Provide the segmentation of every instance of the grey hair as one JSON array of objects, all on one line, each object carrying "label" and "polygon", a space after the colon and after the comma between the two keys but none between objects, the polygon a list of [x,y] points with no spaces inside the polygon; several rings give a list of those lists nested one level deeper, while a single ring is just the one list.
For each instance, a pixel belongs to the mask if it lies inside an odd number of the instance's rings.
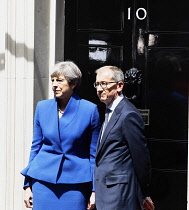
[{"label": "grey hair", "polygon": [[100,68],[95,71],[96,75],[97,74],[102,71],[106,69],[107,69],[112,71],[112,79],[116,82],[120,82],[120,81],[124,82],[124,76],[123,71],[119,68],[115,66],[104,66]]},{"label": "grey hair", "polygon": [[82,74],[79,68],[74,62],[70,61],[63,61],[65,62],[60,62],[56,64],[55,65],[52,69],[50,75],[52,77],[56,77],[61,75],[62,74],[63,74],[65,78],[68,82],[70,84],[76,84],[77,88],[80,85],[82,77]]}]

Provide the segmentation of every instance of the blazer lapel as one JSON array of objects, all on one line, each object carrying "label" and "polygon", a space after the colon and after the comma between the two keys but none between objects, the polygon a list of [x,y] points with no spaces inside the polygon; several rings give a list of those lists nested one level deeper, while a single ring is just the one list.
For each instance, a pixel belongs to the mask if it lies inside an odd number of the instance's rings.
[{"label": "blazer lapel", "polygon": [[100,135],[98,143],[97,151],[97,155],[99,153],[105,142],[108,136],[108,135],[112,128],[115,124],[119,118],[120,114],[117,115],[114,111],[108,123],[106,128],[105,129],[103,134],[101,138],[101,135]]},{"label": "blazer lapel", "polygon": [[77,113],[79,108],[80,100],[79,96],[78,96],[75,94],[73,94],[70,99],[67,105],[63,115],[60,119],[60,133],[63,132],[63,131],[74,119]]},{"label": "blazer lapel", "polygon": [[59,120],[57,110],[58,107],[57,100],[56,98],[53,99],[51,104],[46,108],[49,110],[47,115],[46,118],[46,122],[45,120],[46,125],[49,129],[53,129],[54,135],[52,138],[53,138],[53,145],[54,149],[58,152],[62,152],[61,141],[61,134],[66,127],[74,120],[74,118],[76,115],[79,108],[80,98],[75,94],[73,94],[70,99],[66,107],[65,111],[63,115]]},{"label": "blazer lapel", "polygon": [[[98,145],[97,148],[97,152],[96,157],[97,157],[101,150],[107,138],[109,133],[112,129],[114,125],[115,125],[121,114],[121,111],[126,102],[126,100],[124,97],[117,106],[114,111],[109,121],[105,130],[104,131],[103,135],[100,142],[100,139],[101,135],[99,135]],[[102,132],[101,130],[100,134]]]},{"label": "blazer lapel", "polygon": [[59,122],[57,110],[58,110],[57,108],[58,104],[57,106],[57,100],[55,97],[52,101],[52,103],[46,108],[49,110],[47,115],[46,116],[46,122],[45,120],[46,127],[50,128],[48,129],[53,129],[53,132],[54,134],[52,138],[54,139],[52,139],[53,141],[53,145],[54,149],[58,152],[62,152],[62,149],[60,144],[59,127]]}]

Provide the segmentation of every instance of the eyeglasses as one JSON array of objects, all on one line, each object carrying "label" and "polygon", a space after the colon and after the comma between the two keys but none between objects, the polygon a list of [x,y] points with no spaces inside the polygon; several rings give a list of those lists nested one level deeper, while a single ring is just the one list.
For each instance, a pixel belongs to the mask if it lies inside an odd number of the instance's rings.
[{"label": "eyeglasses", "polygon": [[108,87],[106,86],[111,83],[118,83],[116,82],[96,82],[93,84],[96,89],[99,85],[103,88],[103,89]]}]

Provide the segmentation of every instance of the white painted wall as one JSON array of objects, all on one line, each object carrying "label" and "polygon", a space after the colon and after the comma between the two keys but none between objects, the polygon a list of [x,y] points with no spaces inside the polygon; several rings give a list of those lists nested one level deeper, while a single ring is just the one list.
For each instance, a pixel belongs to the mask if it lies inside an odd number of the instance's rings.
[{"label": "white painted wall", "polygon": [[27,165],[33,133],[33,116],[36,104],[39,100],[43,100],[52,97],[49,93],[49,68],[54,65],[55,37],[56,1],[46,0],[0,0],[0,6],[1,10],[0,15],[0,140],[1,144],[0,161],[0,210],[22,210],[26,209],[23,200],[23,177],[19,172]]},{"label": "white painted wall", "polygon": [[34,45],[34,5],[33,0],[19,0],[15,1],[7,0],[8,1],[0,0],[0,6],[1,10],[0,17],[0,138],[1,142],[0,163],[0,169],[1,173],[0,180],[0,209],[6,210],[23,209],[23,192],[22,187],[23,179],[19,171],[25,166],[28,153],[32,134],[33,114],[33,87],[34,65],[33,59]]}]

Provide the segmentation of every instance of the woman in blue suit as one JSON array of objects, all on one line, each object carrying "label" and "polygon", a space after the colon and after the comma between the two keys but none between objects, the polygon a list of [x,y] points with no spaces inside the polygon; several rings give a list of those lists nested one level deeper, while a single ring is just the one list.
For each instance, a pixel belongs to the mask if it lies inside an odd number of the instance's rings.
[{"label": "woman in blue suit", "polygon": [[35,210],[83,210],[94,208],[93,175],[94,163],[96,147],[100,127],[99,120],[99,116],[96,105],[90,102],[80,98],[74,93],[81,80],[82,74],[78,67],[72,62],[61,62],[55,65],[51,74],[52,89],[56,98],[42,101],[37,104],[34,121],[34,133],[28,166],[21,172],[25,177],[24,190],[25,188],[25,197],[24,201],[27,208],[32,208]]}]

